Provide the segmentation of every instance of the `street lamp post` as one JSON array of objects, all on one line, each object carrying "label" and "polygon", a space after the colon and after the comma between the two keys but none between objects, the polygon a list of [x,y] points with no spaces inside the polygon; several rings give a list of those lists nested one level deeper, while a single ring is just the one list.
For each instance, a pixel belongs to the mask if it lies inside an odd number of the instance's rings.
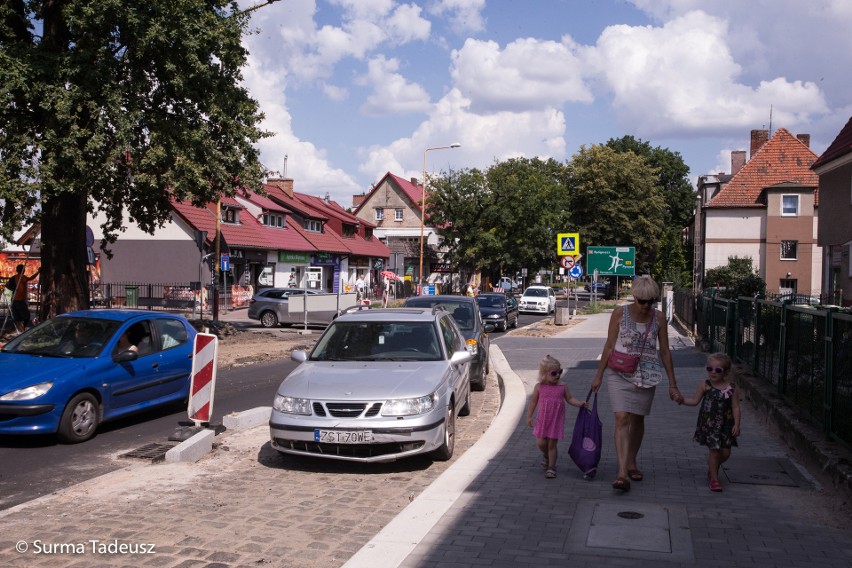
[{"label": "street lamp post", "polygon": [[423,279],[424,240],[425,215],[426,213],[425,203],[426,193],[426,156],[429,151],[434,150],[459,148],[461,146],[458,142],[447,146],[429,147],[424,150],[423,169],[422,191],[421,204],[420,248],[419,265],[419,278],[418,293],[422,293]]}]

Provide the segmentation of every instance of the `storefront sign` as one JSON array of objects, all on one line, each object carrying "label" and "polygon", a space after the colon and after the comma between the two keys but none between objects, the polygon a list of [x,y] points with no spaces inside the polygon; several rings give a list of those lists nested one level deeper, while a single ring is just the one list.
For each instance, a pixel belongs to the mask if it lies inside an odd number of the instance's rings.
[{"label": "storefront sign", "polygon": [[285,263],[308,264],[310,258],[308,253],[303,253],[287,251],[278,251],[278,262]]}]

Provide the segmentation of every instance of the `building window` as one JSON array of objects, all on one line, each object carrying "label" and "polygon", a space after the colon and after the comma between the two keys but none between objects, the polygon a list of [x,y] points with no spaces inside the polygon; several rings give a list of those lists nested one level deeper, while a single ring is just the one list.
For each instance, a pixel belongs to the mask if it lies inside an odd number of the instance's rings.
[{"label": "building window", "polygon": [[266,226],[273,227],[282,228],[286,226],[286,221],[285,216],[277,214],[270,214],[264,213],[262,216],[262,224]]},{"label": "building window", "polygon": [[222,221],[228,223],[236,224],[239,222],[238,211],[230,208],[227,208],[222,211]]},{"label": "building window", "polygon": [[378,207],[375,211],[375,220],[380,221],[384,220],[384,210]]},{"label": "building window", "polygon": [[364,234],[364,238],[367,240],[372,240],[373,236],[373,230],[369,228],[365,228]]},{"label": "building window", "polygon": [[781,195],[782,204],[781,211],[782,216],[798,216],[799,212],[799,195]]},{"label": "building window", "polygon": [[305,230],[312,232],[322,232],[322,225],[320,221],[307,219],[305,222]]},{"label": "building window", "polygon": [[396,209],[395,210],[395,221],[402,221],[403,219],[403,210],[402,208],[398,208]]},{"label": "building window", "polygon": [[780,256],[782,260],[797,260],[797,241],[791,240],[782,240],[781,243],[781,256]]},{"label": "building window", "polygon": [[350,224],[343,224],[342,231],[342,236],[347,237],[353,237],[355,233],[355,226]]}]

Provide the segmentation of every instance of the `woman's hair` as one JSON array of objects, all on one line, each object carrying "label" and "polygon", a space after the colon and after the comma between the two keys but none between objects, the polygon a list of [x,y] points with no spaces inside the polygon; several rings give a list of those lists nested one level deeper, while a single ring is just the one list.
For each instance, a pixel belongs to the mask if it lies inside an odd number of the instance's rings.
[{"label": "woman's hair", "polygon": [[726,353],[718,352],[708,355],[707,361],[713,360],[718,362],[726,371],[726,373],[730,371],[732,366],[732,360]]},{"label": "woman's hair", "polygon": [[560,362],[556,359],[549,355],[547,355],[540,361],[539,368],[539,382],[543,381],[546,376],[548,372],[559,369],[561,366]]},{"label": "woman's hair", "polygon": [[659,286],[657,284],[650,276],[644,275],[634,279],[631,287],[631,291],[634,298],[645,300],[659,298],[660,292]]}]

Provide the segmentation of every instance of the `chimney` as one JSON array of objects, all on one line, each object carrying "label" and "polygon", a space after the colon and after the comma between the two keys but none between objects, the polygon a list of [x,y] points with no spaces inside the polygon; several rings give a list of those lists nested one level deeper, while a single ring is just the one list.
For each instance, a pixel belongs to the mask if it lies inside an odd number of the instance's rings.
[{"label": "chimney", "polygon": [[769,137],[769,130],[751,130],[751,138],[750,157],[753,157],[756,152],[768,141]]},{"label": "chimney", "polygon": [[744,150],[731,151],[731,176],[736,175],[742,168],[746,162],[746,151]]},{"label": "chimney", "polygon": [[810,134],[797,134],[796,137],[799,141],[807,147],[809,148],[810,138]]},{"label": "chimney", "polygon": [[414,177],[413,177],[409,179],[412,185],[418,186],[420,185],[418,182],[418,178]]},{"label": "chimney", "polygon": [[353,199],[352,204],[353,204],[353,208],[356,208],[360,206],[364,201],[366,197],[366,194],[361,193],[363,194],[353,195]]},{"label": "chimney", "polygon": [[281,190],[290,197],[293,199],[294,195],[293,183],[294,185],[293,179],[287,178],[271,178],[267,180],[268,184],[273,186]]}]

